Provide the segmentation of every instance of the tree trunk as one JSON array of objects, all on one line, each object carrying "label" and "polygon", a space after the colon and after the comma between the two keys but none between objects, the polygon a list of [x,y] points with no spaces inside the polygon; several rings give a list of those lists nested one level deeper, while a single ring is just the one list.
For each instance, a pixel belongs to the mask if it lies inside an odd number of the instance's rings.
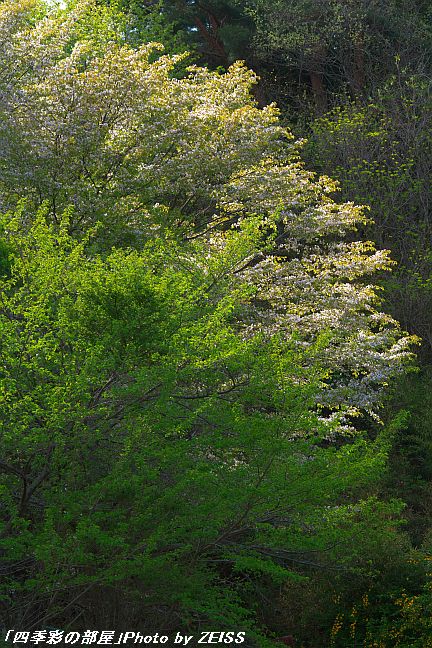
[{"label": "tree trunk", "polygon": [[322,74],[315,72],[310,72],[310,77],[312,89],[314,96],[316,107],[317,113],[320,114],[324,113],[327,109],[328,105],[327,98],[327,94]]},{"label": "tree trunk", "polygon": [[365,68],[364,45],[363,39],[359,38],[354,42],[353,65],[353,77],[352,81],[353,91],[355,96],[359,96],[363,94],[364,89],[365,85]]},{"label": "tree trunk", "polygon": [[326,50],[324,46],[320,45],[315,48],[315,50],[310,62],[310,69],[309,74],[313,93],[315,100],[317,114],[321,114],[323,113],[328,109],[327,92],[324,81],[324,70],[326,58]]},{"label": "tree trunk", "polygon": [[223,44],[217,36],[217,27],[214,16],[209,16],[209,20],[211,25],[211,29],[210,31],[197,15],[194,20],[197,27],[202,36],[209,46],[210,50],[210,54],[216,58],[220,65],[227,67],[229,64],[228,57]]}]

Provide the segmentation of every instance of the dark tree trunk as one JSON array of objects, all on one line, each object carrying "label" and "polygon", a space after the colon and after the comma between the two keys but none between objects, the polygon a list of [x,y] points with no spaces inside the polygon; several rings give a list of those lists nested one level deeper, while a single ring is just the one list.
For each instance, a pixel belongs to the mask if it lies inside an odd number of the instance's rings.
[{"label": "dark tree trunk", "polygon": [[311,84],[316,106],[316,110],[318,114],[324,113],[328,107],[327,90],[324,81],[324,72],[326,57],[327,55],[325,47],[321,45],[316,48],[310,62],[309,73]]},{"label": "dark tree trunk", "polygon": [[353,91],[355,96],[359,96],[363,94],[365,86],[365,66],[364,45],[363,40],[360,38],[354,42],[353,63],[353,76],[352,81]]},{"label": "dark tree trunk", "polygon": [[194,19],[195,24],[203,38],[209,47],[209,54],[217,60],[219,64],[225,67],[228,67],[229,63],[228,57],[224,46],[217,35],[217,30],[218,24],[216,19],[213,15],[209,15],[210,30],[197,15]]},{"label": "dark tree trunk", "polygon": [[327,98],[327,94],[322,73],[314,72],[310,72],[310,79],[313,93],[318,114],[324,113],[327,109],[328,105]]}]

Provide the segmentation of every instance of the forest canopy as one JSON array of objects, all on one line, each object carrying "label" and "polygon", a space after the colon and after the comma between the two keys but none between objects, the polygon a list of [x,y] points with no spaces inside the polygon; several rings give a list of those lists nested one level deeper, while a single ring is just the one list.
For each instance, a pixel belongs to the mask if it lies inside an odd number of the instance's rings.
[{"label": "forest canopy", "polygon": [[[424,567],[402,529],[404,503],[380,485],[393,444],[407,417],[388,408],[389,384],[397,385],[412,365],[417,337],[404,332],[382,304],[382,279],[394,265],[389,252],[364,236],[371,224],[368,208],[338,197],[339,183],[306,167],[302,157],[319,155],[324,139],[310,144],[293,134],[274,102],[262,107],[256,93],[258,78],[241,60],[223,70],[197,64],[196,55],[179,53],[188,34],[171,25],[161,3],[140,15],[136,8],[80,0],[61,7],[33,0],[0,3],[0,349],[1,626],[31,631],[44,629],[81,630],[88,627],[170,633],[217,629],[246,632],[246,646],[278,646],[278,637],[289,636],[305,645],[347,645],[337,624],[339,605],[356,605],[357,598],[387,596],[387,605],[397,608],[396,595],[424,576]],[[147,32],[161,36],[164,43],[142,42]],[[304,604],[300,625],[295,620],[298,604]],[[312,630],[308,624],[319,609],[319,621]]]}]

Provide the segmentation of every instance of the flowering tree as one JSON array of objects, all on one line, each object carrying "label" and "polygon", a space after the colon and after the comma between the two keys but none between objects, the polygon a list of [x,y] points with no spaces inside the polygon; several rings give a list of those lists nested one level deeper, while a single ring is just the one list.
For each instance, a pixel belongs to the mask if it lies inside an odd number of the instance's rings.
[{"label": "flowering tree", "polygon": [[277,109],[272,105],[259,111],[249,93],[256,77],[238,62],[224,76],[193,66],[186,78],[176,79],[172,74],[179,57],[154,56],[154,45],[132,49],[122,44],[122,33],[104,11],[100,11],[97,33],[88,27],[88,16],[96,10],[92,1],[77,3],[73,11],[37,20],[29,29],[28,24],[35,11],[33,2],[2,4],[2,27],[7,34],[0,65],[7,72],[2,76],[0,141],[3,154],[0,175],[3,207],[12,208],[19,197],[28,196],[35,207],[47,200],[54,222],[65,207],[74,205],[71,227],[77,236],[99,220],[105,225],[99,244],[140,245],[169,227],[179,238],[206,237],[209,246],[225,247],[226,230],[253,216],[262,220],[262,226],[269,234],[265,247],[239,260],[232,270],[241,281],[246,276],[259,289],[243,323],[248,331],[259,328],[286,336],[299,335],[299,343],[309,345],[325,330],[328,338],[319,358],[329,369],[325,402],[372,409],[382,388],[407,360],[408,339],[401,335],[394,320],[376,310],[376,290],[363,279],[390,265],[386,252],[375,251],[370,243],[342,242],[345,235],[366,219],[362,210],[350,203],[336,204],[330,196],[337,187],[327,178],[316,179],[299,161],[299,145],[278,122]]}]

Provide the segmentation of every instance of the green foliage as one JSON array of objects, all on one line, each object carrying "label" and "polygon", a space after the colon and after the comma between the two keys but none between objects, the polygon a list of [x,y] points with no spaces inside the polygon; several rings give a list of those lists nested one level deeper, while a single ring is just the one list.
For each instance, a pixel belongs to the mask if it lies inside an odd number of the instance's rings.
[{"label": "green foliage", "polygon": [[429,552],[428,539],[432,525],[431,488],[432,470],[431,399],[431,374],[427,367],[423,367],[419,373],[404,380],[395,392],[392,405],[394,409],[401,406],[410,407],[410,415],[406,426],[402,433],[396,439],[389,458],[389,472],[385,482],[385,488],[388,493],[402,493],[407,505],[407,514],[408,528],[416,547],[425,547]]},{"label": "green foliage", "polygon": [[[376,416],[388,379],[403,370],[410,358],[411,339],[401,333],[397,323],[379,310],[378,292],[364,279],[390,265],[385,251],[376,251],[371,243],[343,239],[367,219],[362,209],[349,202],[338,205],[330,196],[336,185],[326,177],[317,178],[305,169],[299,158],[300,145],[279,123],[277,109],[272,105],[260,110],[249,93],[256,77],[239,62],[223,74],[192,66],[184,79],[172,76],[180,57],[160,56],[152,58],[157,45],[149,44],[136,49],[103,36],[103,28],[79,41],[86,17],[95,5],[94,0],[84,0],[70,12],[61,12],[37,23],[23,38],[21,32],[13,33],[3,57],[3,66],[14,65],[10,83],[3,86],[0,132],[3,153],[0,176],[3,206],[14,208],[21,197],[27,198],[28,223],[42,201],[47,201],[51,221],[57,223],[63,210],[74,204],[69,230],[78,239],[99,221],[103,226],[95,247],[108,253],[113,246],[142,246],[169,231],[179,242],[203,236],[224,255],[232,244],[222,232],[238,225],[255,227],[257,222],[266,236],[261,248],[237,251],[231,271],[257,288],[254,302],[244,309],[242,323],[245,336],[259,331],[285,337],[298,336],[298,344],[317,350],[309,356],[311,366],[315,361],[327,371],[319,403],[334,410],[350,410],[350,415],[365,409]],[[18,25],[28,19],[26,6],[14,15]],[[315,345],[325,332],[326,344]]]},{"label": "green foliage", "polygon": [[212,0],[206,3],[199,0],[167,0],[161,3],[161,12],[176,29],[183,25],[185,36],[199,51],[204,62],[215,68],[219,66],[227,67],[235,58],[245,59],[261,77],[261,83],[255,94],[262,104],[275,99],[291,120],[303,123],[311,118],[316,111],[320,113],[349,97],[367,97],[396,71],[397,62],[415,72],[427,72],[431,59],[431,28],[430,13],[417,1],[352,0],[348,2],[313,0],[280,0],[270,3],[266,0]]},{"label": "green foliage", "polygon": [[431,106],[430,83],[421,76],[412,76],[405,70],[387,82],[374,99],[367,104],[354,103],[337,109],[314,122],[307,152],[313,165],[322,172],[331,173],[340,181],[343,195],[370,205],[373,224],[367,232],[380,247],[390,247],[394,258],[400,263],[397,271],[385,281],[387,303],[396,317],[408,328],[423,338],[425,353],[429,355],[432,337],[430,315],[431,297],[430,287],[431,265],[430,234],[431,230],[429,207],[430,198]]},{"label": "green foliage", "polygon": [[[22,231],[21,216],[5,220],[4,228],[14,249],[11,276],[2,282],[1,336],[3,355],[1,382],[1,448],[4,498],[3,555],[6,576],[1,587],[6,601],[15,592],[8,623],[37,614],[40,624],[75,625],[69,603],[78,592],[83,601],[103,595],[106,602],[96,619],[103,625],[112,613],[109,591],[115,586],[123,592],[122,616],[134,625],[163,623],[156,611],[161,607],[183,625],[246,627],[254,634],[251,610],[244,606],[243,582],[247,575],[249,589],[264,576],[272,583],[290,581],[293,569],[318,551],[333,561],[331,545],[370,523],[369,505],[335,505],[335,500],[353,486],[373,481],[382,468],[388,443],[365,444],[361,439],[346,447],[322,449],[320,443],[330,430],[314,413],[314,396],[320,373],[304,369],[301,355],[289,341],[260,335],[247,340],[238,335],[236,316],[240,305],[252,297],[251,286],[234,283],[220,264],[230,266],[233,257],[213,258],[201,241],[189,243],[189,257],[173,238],[147,244],[141,251],[115,250],[105,258],[87,253],[89,242],[77,242],[67,234],[68,217],[56,228],[47,224],[42,211],[28,231]],[[32,566],[25,575],[16,577],[15,568],[23,560]],[[208,270],[216,262],[222,278],[216,283]],[[242,235],[250,245],[250,231]],[[378,525],[387,524],[379,514]]]},{"label": "green foliage", "polygon": [[[420,591],[414,595],[407,594],[404,590],[401,594],[391,597],[380,597],[379,605],[376,609],[368,594],[364,595],[360,603],[352,608],[350,612],[338,614],[333,625],[330,645],[336,647],[356,646],[360,642],[366,648],[427,648],[431,646],[431,592],[430,581]],[[424,572],[428,569],[430,561],[430,555],[417,558],[414,562],[422,563]]]},{"label": "green foliage", "polygon": [[[195,66],[184,69],[184,55],[161,55],[161,45],[140,43],[145,38],[159,37],[174,52],[183,38],[168,20],[166,5],[111,5],[84,0],[59,9],[24,0],[0,5],[0,145],[1,244],[0,249],[0,446],[2,626],[80,628],[84,626],[136,628],[147,632],[225,628],[246,629],[250,646],[275,646],[275,637],[292,631],[306,645],[326,645],[334,609],[330,598],[338,590],[347,609],[362,591],[402,589],[412,578],[409,541],[400,529],[403,504],[395,498],[381,500],[379,487],[393,438],[401,423],[381,429],[378,416],[387,386],[410,363],[412,338],[402,333],[396,321],[382,311],[372,274],[389,268],[388,254],[355,237],[356,229],[368,225],[364,210],[350,202],[339,204],[332,199],[336,183],[307,171],[300,159],[301,146],[279,122],[276,106],[259,109],[251,93],[257,77],[240,62],[214,72]],[[226,63],[249,36],[250,23],[230,3],[215,3],[209,10],[194,2],[188,7],[199,20]],[[308,602],[320,599],[320,625],[307,635]],[[377,422],[373,441],[358,429],[365,411]],[[217,18],[222,11],[240,18],[235,30]],[[293,617],[296,600],[305,601],[304,610]]]},{"label": "green foliage", "polygon": [[100,5],[107,5],[112,16],[113,11],[118,12],[123,16],[125,39],[130,45],[137,46],[149,42],[161,42],[170,54],[178,54],[190,49],[192,45],[186,33],[182,28],[175,16],[167,16],[163,9],[163,4],[162,0],[144,3],[137,0],[109,0],[105,2],[99,2]]}]

